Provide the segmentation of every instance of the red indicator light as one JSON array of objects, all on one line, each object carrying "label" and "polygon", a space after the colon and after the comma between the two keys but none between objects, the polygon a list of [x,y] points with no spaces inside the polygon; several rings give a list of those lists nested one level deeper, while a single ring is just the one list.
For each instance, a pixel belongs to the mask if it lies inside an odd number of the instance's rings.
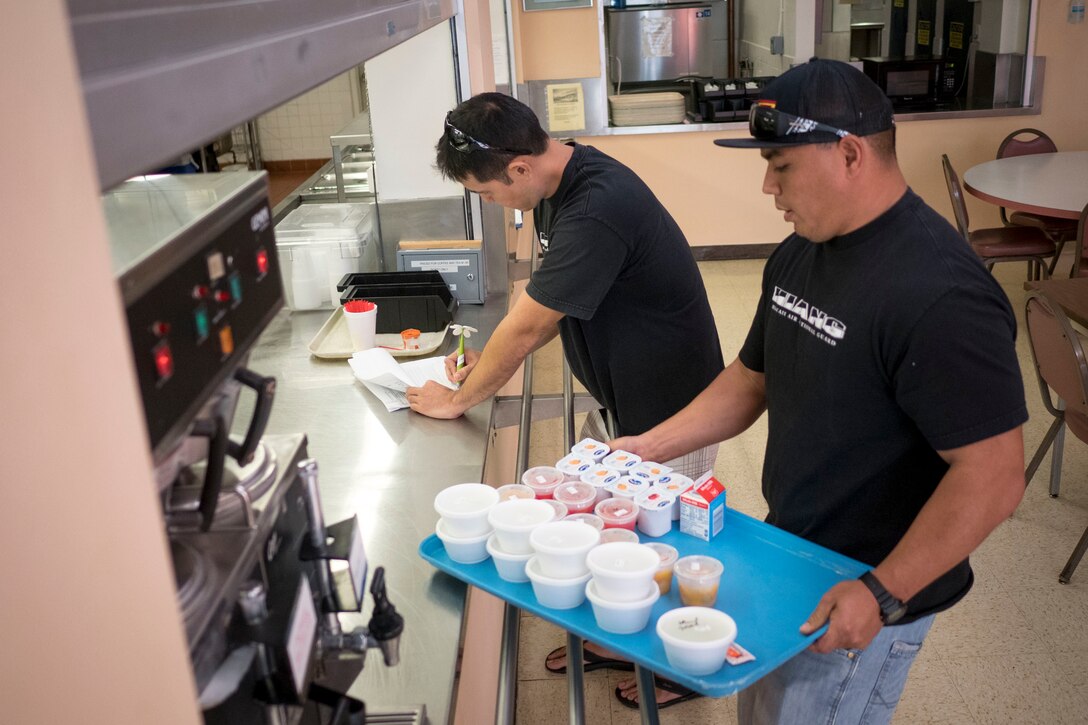
[{"label": "red indicator light", "polygon": [[166,342],[162,342],[153,349],[153,356],[155,365],[160,381],[166,380],[173,375],[174,368],[172,352],[169,346]]},{"label": "red indicator light", "polygon": [[256,253],[256,261],[258,273],[261,275],[267,274],[269,266],[269,261],[267,251],[263,248],[259,248]]},{"label": "red indicator light", "polygon": [[203,299],[207,297],[210,292],[209,288],[205,285],[195,285],[192,291],[192,297],[195,299]]},{"label": "red indicator light", "polygon": [[151,327],[152,333],[156,336],[161,338],[169,334],[171,328],[170,327],[169,323],[158,321],[153,323]]},{"label": "red indicator light", "polygon": [[231,300],[231,296],[229,292],[224,290],[220,290],[215,293],[215,297],[216,301],[222,303],[226,303]]}]

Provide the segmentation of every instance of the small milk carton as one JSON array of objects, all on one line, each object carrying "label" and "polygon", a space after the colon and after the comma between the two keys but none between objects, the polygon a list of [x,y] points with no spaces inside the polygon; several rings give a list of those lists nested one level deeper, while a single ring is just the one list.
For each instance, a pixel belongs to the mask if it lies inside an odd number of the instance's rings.
[{"label": "small milk carton", "polygon": [[680,531],[708,541],[721,531],[723,525],[726,496],[724,485],[709,472],[697,480],[691,488],[683,493],[680,498]]}]

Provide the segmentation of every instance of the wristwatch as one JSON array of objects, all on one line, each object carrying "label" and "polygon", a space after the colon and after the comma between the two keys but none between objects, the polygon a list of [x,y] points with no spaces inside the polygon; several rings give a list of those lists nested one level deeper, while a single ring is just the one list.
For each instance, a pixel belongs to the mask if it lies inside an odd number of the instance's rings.
[{"label": "wristwatch", "polygon": [[907,605],[887,591],[871,570],[862,574],[858,579],[868,588],[875,598],[880,608],[880,618],[885,625],[895,624],[907,613]]}]

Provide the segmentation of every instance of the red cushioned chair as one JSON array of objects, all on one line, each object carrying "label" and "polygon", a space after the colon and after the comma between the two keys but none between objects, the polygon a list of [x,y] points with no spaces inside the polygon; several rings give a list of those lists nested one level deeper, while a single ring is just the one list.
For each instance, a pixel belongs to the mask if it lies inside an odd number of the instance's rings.
[{"label": "red cushioned chair", "polygon": [[[1002,222],[1007,225],[1032,226],[1043,230],[1056,244],[1056,252],[1047,271],[1052,274],[1066,242],[1074,238],[1077,232],[1077,221],[1027,212],[1015,211],[1009,215],[1003,206],[1000,210]],[[1031,128],[1021,128],[1007,135],[999,146],[996,158],[1002,158],[1056,152],[1057,146],[1048,135],[1042,131]]]},{"label": "red cushioned chair", "polygon": [[[1042,292],[1037,291],[1028,295],[1025,310],[1025,321],[1037,378],[1044,405],[1054,420],[1025,472],[1025,481],[1030,482],[1047,451],[1056,442],[1052,465],[1059,469],[1051,478],[1050,496],[1057,497],[1060,483],[1061,449],[1063,441],[1057,437],[1064,427],[1082,442],[1088,443],[1088,359],[1085,352],[1085,341],[1075,332],[1063,310]],[[1068,583],[1088,545],[1088,527],[1084,533],[1059,577],[1061,583]],[[1055,401],[1054,394],[1061,400]]]},{"label": "red cushioned chair", "polygon": [[1055,244],[1042,229],[1030,226],[1005,226],[969,231],[969,219],[960,181],[946,154],[941,156],[945,177],[959,231],[983,261],[990,271],[997,262],[1016,261],[1028,261],[1028,279],[1049,278],[1049,267],[1046,260],[1056,253]]}]

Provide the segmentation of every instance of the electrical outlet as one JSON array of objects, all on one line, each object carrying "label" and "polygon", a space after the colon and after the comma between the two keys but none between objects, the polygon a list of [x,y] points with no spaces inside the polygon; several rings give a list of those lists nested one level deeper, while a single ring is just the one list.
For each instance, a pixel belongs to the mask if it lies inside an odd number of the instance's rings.
[{"label": "electrical outlet", "polygon": [[770,51],[772,55],[784,55],[784,36],[772,36],[770,40]]}]

